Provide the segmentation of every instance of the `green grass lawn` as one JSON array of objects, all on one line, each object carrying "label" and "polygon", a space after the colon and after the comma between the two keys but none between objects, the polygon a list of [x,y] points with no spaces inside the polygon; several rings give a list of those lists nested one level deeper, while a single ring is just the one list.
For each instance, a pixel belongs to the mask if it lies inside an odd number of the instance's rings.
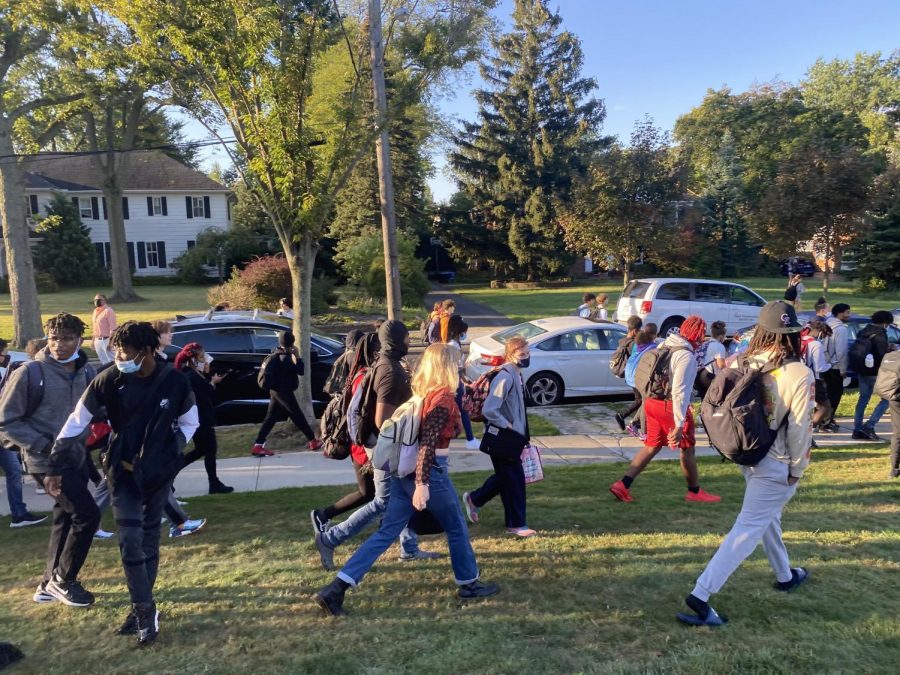
[{"label": "green grass lawn", "polygon": [[[164,285],[136,286],[136,292],[145,299],[139,302],[114,305],[119,323],[129,320],[139,320],[170,319],[176,314],[204,312],[210,308],[206,296],[208,288],[199,286]],[[112,295],[112,288],[100,286],[96,287],[67,289],[59,292],[40,295],[41,312],[44,320],[63,311],[72,313],[77,315],[88,324],[88,335],[91,330],[91,316],[93,309],[93,298],[96,293]],[[0,294],[0,337],[8,338],[12,336],[13,328],[11,299],[9,294]]]},{"label": "green grass lawn", "polygon": [[[584,292],[607,293],[610,297],[607,306],[610,316],[615,309],[622,289],[621,279],[599,279],[597,283],[561,288],[556,287],[533,290],[494,289],[486,287],[460,287],[456,292],[475,301],[485,304],[517,321],[526,321],[544,317],[572,315],[581,302],[581,298]],[[869,314],[879,309],[893,309],[899,303],[895,294],[863,296],[852,282],[833,282],[829,297],[832,303],[845,302],[850,304],[854,312]],[[748,286],[768,300],[781,299],[786,286],[786,279],[779,277],[765,278],[749,278],[729,280]],[[817,280],[806,280],[807,290],[803,297],[805,309],[812,309],[815,301],[821,293],[821,283]]]},{"label": "green grass lawn", "polygon": [[[333,577],[319,566],[306,512],[341,495],[343,487],[327,487],[191,498],[190,514],[210,518],[207,528],[196,536],[163,541],[157,597],[163,616],[160,640],[150,649],[137,652],[132,639],[112,635],[127,611],[127,595],[114,542],[96,542],[80,578],[98,601],[87,611],[33,603],[30,599],[41,573],[48,534],[46,525],[19,531],[0,527],[0,638],[16,642],[28,656],[16,672],[71,673],[398,673],[784,673],[894,673],[900,656],[900,541],[898,484],[884,481],[887,465],[885,446],[818,451],[797,495],[784,512],[783,527],[793,564],[807,566],[813,576],[806,586],[788,596],[775,592],[766,558],[760,550],[738,569],[713,604],[732,621],[722,629],[690,629],[673,618],[738,512],[744,484],[736,467],[711,459],[700,460],[704,486],[724,496],[721,505],[688,505],[676,462],[654,462],[634,485],[635,504],[619,504],[605,490],[622,473],[622,464],[547,469],[545,481],[529,488],[529,522],[542,536],[525,542],[503,535],[500,500],[483,509],[481,523],[470,530],[483,578],[501,584],[501,595],[467,605],[456,598],[448,559],[400,564],[396,545],[385,554],[359,589],[347,594],[347,619],[326,619],[308,598]],[[454,475],[459,491],[476,487],[484,474]],[[423,537],[423,548],[447,553],[444,539]],[[341,565],[362,539],[337,551],[336,562]]]},{"label": "green grass lawn", "polygon": [[[217,427],[218,458],[240,457],[247,456],[255,440],[260,425],[240,425],[228,427]],[[277,424],[267,441],[267,448],[277,452],[288,452],[305,450],[305,441],[301,432],[297,431],[289,421]],[[559,435],[559,429],[549,421],[535,414],[528,414],[529,428],[533,436],[552,436]],[[483,434],[483,423],[473,423],[473,432],[479,439]],[[313,425],[314,429],[318,429],[318,421]]]}]

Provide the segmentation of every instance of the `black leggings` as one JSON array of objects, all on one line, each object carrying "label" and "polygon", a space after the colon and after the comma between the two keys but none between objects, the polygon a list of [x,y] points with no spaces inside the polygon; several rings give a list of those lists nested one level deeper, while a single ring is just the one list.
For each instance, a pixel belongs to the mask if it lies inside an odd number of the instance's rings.
[{"label": "black leggings", "polygon": [[643,403],[641,393],[635,388],[633,388],[634,395],[635,399],[633,403],[623,414],[623,418],[627,418],[639,411]]},{"label": "black leggings", "polygon": [[315,435],[300,408],[295,397],[292,392],[279,392],[271,389],[269,403],[266,416],[260,429],[256,442],[258,444],[264,444],[268,435],[278,420],[279,414],[284,411],[299,430],[305,434],[308,440],[313,440]]},{"label": "black leggings", "polygon": [[357,482],[357,491],[348,494],[333,504],[325,508],[323,512],[323,520],[329,520],[336,516],[358,508],[372,501],[375,496],[375,488],[373,475],[371,471],[365,472],[362,466],[353,461]]},{"label": "black leggings", "polygon": [[821,378],[825,383],[828,397],[832,409],[828,419],[825,420],[821,423],[827,423],[834,422],[834,417],[843,395],[843,378],[837,368],[833,368],[822,373]]},{"label": "black leggings", "polygon": [[201,426],[197,430],[193,438],[194,448],[184,456],[184,465],[186,466],[203,456],[208,480],[211,485],[218,482],[216,463],[217,453],[217,441],[214,426]]}]

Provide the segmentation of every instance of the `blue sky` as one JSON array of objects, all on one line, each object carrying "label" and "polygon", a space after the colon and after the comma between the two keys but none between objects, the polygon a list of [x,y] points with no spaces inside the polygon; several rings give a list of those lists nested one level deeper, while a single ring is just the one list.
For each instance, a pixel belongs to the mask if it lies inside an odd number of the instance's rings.
[{"label": "blue sky", "polygon": [[[607,117],[602,131],[627,140],[635,121],[649,113],[660,127],[670,130],[676,118],[700,103],[707,89],[728,86],[742,92],[755,83],[777,79],[796,83],[817,59],[851,58],[860,51],[889,53],[900,46],[900,0],[616,0],[558,0],[549,7],[559,9],[564,27],[579,36],[585,56],[583,74],[597,79],[596,96],[606,101]],[[474,66],[454,96],[439,100],[440,110],[451,118],[474,120],[477,109],[470,92],[480,84]],[[443,170],[443,154],[436,154],[437,174],[430,182],[436,200],[446,200],[456,188]],[[514,0],[502,0],[495,13],[508,27]]]}]

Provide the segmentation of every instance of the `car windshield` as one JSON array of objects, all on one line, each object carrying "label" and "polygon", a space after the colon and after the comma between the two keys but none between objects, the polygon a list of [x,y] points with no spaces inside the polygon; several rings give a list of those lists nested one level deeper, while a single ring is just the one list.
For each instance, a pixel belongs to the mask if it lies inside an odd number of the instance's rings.
[{"label": "car windshield", "polygon": [[624,298],[630,298],[643,299],[650,286],[648,282],[631,281],[624,290],[621,297]]},{"label": "car windshield", "polygon": [[505,344],[511,337],[520,336],[527,340],[547,332],[546,330],[532,323],[524,323],[512,327],[492,335],[491,337],[502,344]]}]

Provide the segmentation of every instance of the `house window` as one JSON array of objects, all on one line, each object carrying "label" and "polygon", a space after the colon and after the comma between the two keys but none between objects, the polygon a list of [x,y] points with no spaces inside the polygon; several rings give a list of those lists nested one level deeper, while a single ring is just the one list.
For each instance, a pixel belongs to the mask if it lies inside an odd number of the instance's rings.
[{"label": "house window", "polygon": [[153,215],[162,215],[163,210],[162,207],[162,197],[153,197],[152,199]]},{"label": "house window", "polygon": [[79,208],[80,214],[82,218],[93,218],[93,213],[91,199],[88,197],[79,197]]},{"label": "house window", "polygon": [[146,246],[147,266],[152,267],[159,267],[159,263],[157,242],[146,242]]},{"label": "house window", "polygon": [[204,201],[202,197],[192,197],[192,208],[194,217],[201,218],[205,216]]}]

